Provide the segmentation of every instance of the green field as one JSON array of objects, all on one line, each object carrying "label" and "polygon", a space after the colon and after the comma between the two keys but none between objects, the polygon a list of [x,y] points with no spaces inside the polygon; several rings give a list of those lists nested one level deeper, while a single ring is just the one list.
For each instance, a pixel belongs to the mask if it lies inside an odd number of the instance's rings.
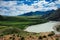
[{"label": "green field", "polygon": [[[0,19],[0,35],[2,33],[7,34],[11,33],[15,31],[17,34],[16,30],[19,29],[22,33],[23,30],[29,26],[39,24],[44,23],[49,21],[45,19],[44,19],[39,16],[1,16]],[[14,29],[13,31],[11,30]],[[8,30],[9,30],[9,31],[8,32]],[[19,32],[19,31],[18,30],[18,32]]]}]

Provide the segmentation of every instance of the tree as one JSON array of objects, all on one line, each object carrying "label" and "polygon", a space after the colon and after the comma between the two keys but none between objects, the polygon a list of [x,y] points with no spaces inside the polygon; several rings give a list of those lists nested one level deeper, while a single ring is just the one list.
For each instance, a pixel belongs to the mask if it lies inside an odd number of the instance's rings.
[{"label": "tree", "polygon": [[3,16],[0,15],[0,21],[3,21],[4,20]]}]

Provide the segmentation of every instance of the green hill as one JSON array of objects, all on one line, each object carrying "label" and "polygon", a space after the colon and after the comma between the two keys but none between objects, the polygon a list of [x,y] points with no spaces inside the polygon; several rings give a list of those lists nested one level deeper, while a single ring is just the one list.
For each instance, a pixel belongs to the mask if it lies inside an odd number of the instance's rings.
[{"label": "green hill", "polygon": [[[1,16],[0,14],[0,35],[2,32],[6,34],[5,32],[9,33],[7,32],[9,31],[3,31],[11,28],[17,28],[23,31],[26,27],[33,25],[44,23],[48,21],[49,20],[44,19],[39,16]],[[10,34],[12,32],[10,29]]]}]

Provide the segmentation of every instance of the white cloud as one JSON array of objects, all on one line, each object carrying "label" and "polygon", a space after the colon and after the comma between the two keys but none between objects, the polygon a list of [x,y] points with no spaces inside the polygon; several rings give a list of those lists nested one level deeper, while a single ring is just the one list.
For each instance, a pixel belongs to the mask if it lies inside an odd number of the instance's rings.
[{"label": "white cloud", "polygon": [[[5,15],[14,16],[19,15],[29,12],[33,11],[31,12],[40,11],[46,11],[54,9],[55,11],[58,7],[55,5],[58,4],[60,4],[59,1],[60,3],[60,0],[55,2],[52,2],[50,3],[43,0],[44,1],[40,1],[37,3],[35,3],[29,6],[29,5],[22,3],[21,5],[17,5],[17,1],[7,1],[9,2],[4,1],[0,1],[0,8],[1,6],[0,11],[0,15]],[[3,7],[6,7],[10,10],[8,10]]]},{"label": "white cloud", "polygon": [[60,4],[60,0],[59,0],[54,3]]}]

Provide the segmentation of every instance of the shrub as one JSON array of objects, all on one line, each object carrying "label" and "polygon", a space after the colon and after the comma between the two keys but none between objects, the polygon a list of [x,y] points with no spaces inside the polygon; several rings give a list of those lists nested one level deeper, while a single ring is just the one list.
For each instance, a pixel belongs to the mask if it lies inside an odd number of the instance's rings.
[{"label": "shrub", "polygon": [[43,36],[43,38],[46,38],[46,36]]},{"label": "shrub", "polygon": [[3,31],[4,34],[10,34],[19,33],[20,31],[20,29],[11,27],[12,28],[8,28]]},{"label": "shrub", "polygon": [[59,33],[60,31],[60,25],[58,25],[56,29]]},{"label": "shrub", "polygon": [[38,39],[42,39],[42,36],[39,36]]},{"label": "shrub", "polygon": [[25,40],[24,37],[21,37],[21,40]]}]

